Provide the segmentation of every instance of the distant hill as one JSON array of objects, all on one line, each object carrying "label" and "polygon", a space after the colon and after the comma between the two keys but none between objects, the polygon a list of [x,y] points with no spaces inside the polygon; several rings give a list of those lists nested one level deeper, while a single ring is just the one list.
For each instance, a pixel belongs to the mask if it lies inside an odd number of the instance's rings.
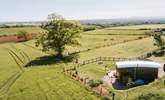
[{"label": "distant hill", "polygon": [[101,19],[91,20],[93,19],[89,20],[80,20],[81,23],[86,24],[104,24],[102,25],[109,24],[148,24],[153,23],[151,24],[157,23],[164,24],[165,22],[165,17],[153,17],[149,18],[145,17],[133,17],[131,18],[124,18],[110,19]]},{"label": "distant hill", "polygon": [[[108,19],[94,19],[80,20],[76,20],[83,24],[97,24],[104,25],[119,24],[160,24],[158,23],[163,24],[165,24],[165,17],[133,17],[129,18],[124,18]],[[0,25],[7,25],[11,26],[20,25],[37,25],[35,26],[40,25],[47,22],[45,21],[30,21],[28,22],[0,22]]]}]

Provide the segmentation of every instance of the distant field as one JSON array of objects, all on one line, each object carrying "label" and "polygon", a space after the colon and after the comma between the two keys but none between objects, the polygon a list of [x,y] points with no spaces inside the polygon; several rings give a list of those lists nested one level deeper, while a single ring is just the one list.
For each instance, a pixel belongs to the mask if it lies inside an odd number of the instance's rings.
[{"label": "distant field", "polygon": [[149,29],[154,29],[161,28],[165,28],[165,24],[150,24],[148,25],[136,25],[128,26],[114,27],[110,28],[113,29],[146,29],[144,28]]},{"label": "distant field", "polygon": [[97,49],[82,53],[80,53],[80,61],[94,58],[102,56],[104,57],[108,56],[113,57],[134,57],[144,54],[149,51],[150,51],[152,50],[157,48],[154,46],[153,45],[153,39],[151,38],[146,38],[146,39],[131,41],[133,42],[129,42],[121,44],[108,47],[102,48]]},{"label": "distant field", "polygon": [[39,27],[24,27],[20,28],[0,28],[0,35],[9,35],[18,34],[19,31],[25,31],[29,33],[34,33],[43,32],[44,30]]},{"label": "distant field", "polygon": [[[91,59],[102,56],[104,57],[108,56],[113,57],[136,57],[146,53],[157,48],[152,44],[154,43],[153,38],[143,38],[145,39],[137,40],[136,40],[129,42],[119,44],[107,47],[100,48],[94,49],[86,52],[80,53],[80,57],[79,61],[82,62],[80,61]],[[67,52],[73,52],[79,50],[83,50],[89,48],[89,49],[97,46],[106,44],[107,43],[112,43],[117,42],[115,43],[129,39],[134,39],[139,37],[137,36],[128,36],[108,35],[104,37],[104,35],[101,35],[99,39],[99,35],[91,36],[90,34],[88,38],[87,38],[85,34],[81,41],[82,45],[83,46],[77,47],[68,47],[66,51]],[[25,43],[25,44],[35,48],[35,49],[39,49],[40,48],[36,48],[34,43],[35,41],[36,40],[32,40]],[[109,39],[106,43],[104,40],[105,39],[107,39],[108,37]],[[114,38],[114,40],[111,40],[110,38]]]},{"label": "distant field", "polygon": [[145,35],[150,33],[151,32],[153,31],[151,30],[139,30],[131,29],[127,28],[129,29],[123,29],[125,28],[121,29],[120,28],[117,30],[114,28],[118,28],[116,27],[113,28],[115,29],[108,28],[102,29],[91,31],[85,32],[82,34],[86,34],[101,35],[105,35],[103,34],[110,35]]},{"label": "distant field", "polygon": [[[154,43],[153,38],[146,38],[144,39],[131,41],[131,42],[122,43],[120,44],[107,47],[100,48],[91,50],[86,52],[79,53],[80,57],[79,61],[87,60],[102,56],[103,57],[109,56],[112,57],[125,57],[127,58],[132,57],[136,57],[146,53],[153,50],[154,49],[158,48],[152,44]],[[74,52],[72,51],[82,50],[86,48],[90,48],[96,46],[98,46],[97,42],[95,40],[97,39],[86,39],[86,41],[82,42],[82,46],[78,47],[80,48],[69,47],[67,51],[66,49],[66,52]],[[35,40],[29,41],[24,44],[34,47],[35,49],[39,49],[41,48],[36,48],[34,42],[36,41]],[[117,38],[116,40],[124,39],[124,37],[120,36],[122,37]],[[104,44],[104,40],[103,42],[102,46]],[[91,41],[91,42],[88,41],[92,40]],[[83,45],[84,43],[84,47]]]},{"label": "distant field", "polygon": [[[67,52],[71,53],[73,52],[80,51],[90,49],[96,48],[101,46],[114,44],[115,43],[119,43],[131,40],[133,40],[137,39],[141,37],[145,37],[146,35],[144,34],[148,34],[153,31],[149,30],[117,30],[105,29],[102,29],[98,30],[91,31],[80,33],[82,38],[78,39],[81,45],[82,46],[70,47],[72,46],[67,46],[67,50],[64,52],[69,53]],[[31,46],[34,47],[35,47],[35,43],[34,45],[35,40],[33,40],[26,43],[26,44]]]},{"label": "distant field", "polygon": [[[119,43],[130,40],[138,39],[140,37],[144,37],[144,35],[138,35],[132,36],[134,35],[127,35],[129,36],[125,35],[100,35],[102,36],[98,35],[87,35],[85,34],[81,36],[83,37],[79,39],[81,46],[75,47],[67,46],[67,50],[64,52],[68,52],[72,53],[78,51],[86,50],[89,49],[93,49],[97,47],[102,46],[109,44]],[[36,48],[37,49],[35,46],[35,43],[33,43],[37,40],[32,40],[25,43],[26,44]]]}]

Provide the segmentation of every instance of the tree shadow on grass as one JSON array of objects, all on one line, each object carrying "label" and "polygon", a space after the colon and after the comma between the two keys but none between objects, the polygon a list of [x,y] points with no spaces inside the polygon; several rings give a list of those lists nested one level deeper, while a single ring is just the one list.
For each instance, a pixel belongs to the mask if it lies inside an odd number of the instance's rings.
[{"label": "tree shadow on grass", "polygon": [[34,66],[43,65],[48,65],[62,63],[66,63],[76,61],[76,60],[78,57],[78,55],[76,54],[72,54],[72,55],[60,57],[52,55],[39,57],[34,60],[30,61],[29,63],[24,66],[27,67]]}]

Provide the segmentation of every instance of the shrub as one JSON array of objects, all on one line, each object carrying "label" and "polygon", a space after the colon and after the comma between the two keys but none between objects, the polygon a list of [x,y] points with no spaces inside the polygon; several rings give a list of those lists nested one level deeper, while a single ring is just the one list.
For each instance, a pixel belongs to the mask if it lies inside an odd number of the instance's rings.
[{"label": "shrub", "polygon": [[147,53],[146,58],[147,56],[147,58],[152,56],[152,54],[151,53]]},{"label": "shrub", "polygon": [[138,39],[143,39],[143,37],[138,37]]},{"label": "shrub", "polygon": [[85,31],[88,31],[96,30],[96,27],[91,26],[89,27],[85,27],[84,26],[83,31],[87,32]]},{"label": "shrub", "polygon": [[159,51],[155,51],[152,53],[155,57],[162,56],[165,54],[165,51],[163,50],[157,50]]},{"label": "shrub", "polygon": [[141,28],[138,30],[152,30],[149,28]]},{"label": "shrub", "polygon": [[24,38],[26,42],[27,38],[27,32],[25,31],[19,31],[17,35],[18,38]]},{"label": "shrub", "polygon": [[104,83],[103,82],[102,80],[89,80],[88,84],[89,84],[90,87],[96,87]]}]

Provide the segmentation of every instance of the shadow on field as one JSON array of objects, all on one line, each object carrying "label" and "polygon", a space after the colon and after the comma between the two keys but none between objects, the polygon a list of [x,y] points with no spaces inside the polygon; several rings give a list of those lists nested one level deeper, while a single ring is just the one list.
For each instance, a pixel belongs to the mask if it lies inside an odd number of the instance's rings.
[{"label": "shadow on field", "polygon": [[56,56],[52,55],[48,56],[39,57],[34,60],[30,61],[29,63],[24,66],[26,67],[34,66],[41,65],[48,65],[60,63],[66,63],[71,62],[77,59],[78,57],[78,55],[76,54],[72,54],[72,55],[60,57],[60,58]]}]

